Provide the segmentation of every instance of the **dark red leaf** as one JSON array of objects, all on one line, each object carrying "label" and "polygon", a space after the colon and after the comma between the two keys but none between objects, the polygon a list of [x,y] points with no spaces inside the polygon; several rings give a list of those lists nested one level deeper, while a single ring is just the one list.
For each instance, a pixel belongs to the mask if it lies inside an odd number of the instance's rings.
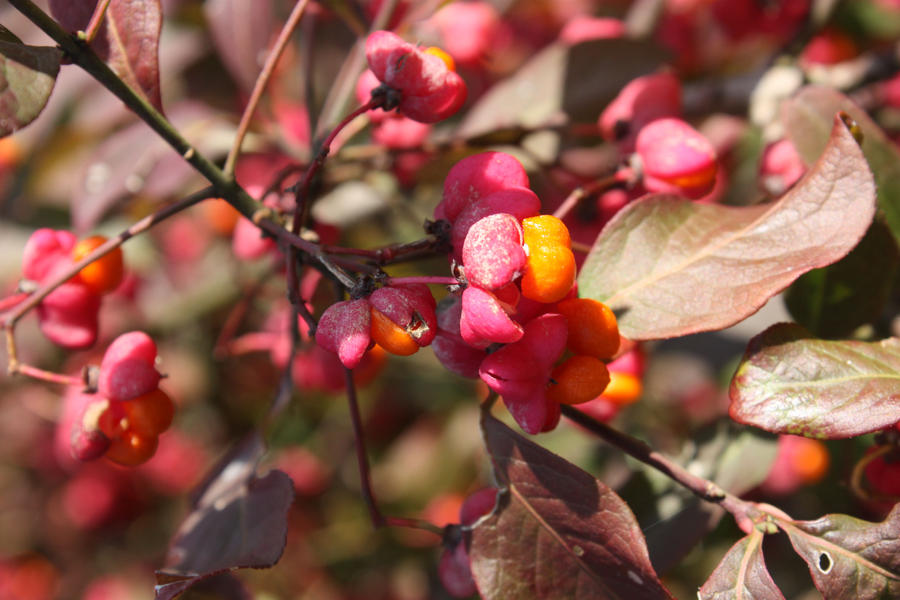
[{"label": "dark red leaf", "polygon": [[[103,24],[91,46],[97,53],[134,91],[142,95],[158,109],[162,111],[159,71],[159,43],[162,21],[162,11],[160,0],[111,0]],[[51,12],[64,28],[72,32],[86,29],[98,0],[49,0]]]},{"label": "dark red leaf", "polygon": [[882,523],[874,523],[841,514],[827,515],[814,521],[791,522],[778,520],[778,525],[788,534],[796,552],[807,562],[813,581],[826,600],[872,600],[900,597],[900,505],[896,505]]},{"label": "dark red leaf", "polygon": [[879,342],[829,341],[815,339],[802,327],[792,324],[776,324],[752,339],[731,383],[730,392],[731,401],[730,414],[736,421],[777,433],[787,433],[831,439],[850,437],[882,429],[900,421],[900,340],[893,338]]},{"label": "dark red leaf", "polygon": [[767,569],[761,552],[763,535],[760,531],[754,531],[749,535],[739,540],[726,554],[710,577],[698,592],[698,600],[784,600],[784,596],[777,587]]},{"label": "dark red leaf", "polygon": [[274,469],[261,477],[256,474],[256,467],[265,449],[259,434],[253,434],[222,460],[199,491],[192,511],[182,523],[170,547],[163,569],[157,572],[157,600],[170,600],[196,583],[209,577],[236,568],[268,568],[280,559],[286,542],[288,510],[293,500],[293,483],[285,473]]},{"label": "dark red leaf", "polygon": [[20,43],[7,36],[0,43],[0,138],[8,135],[33,121],[43,109],[53,89],[60,65],[61,53],[57,48],[28,46]]},{"label": "dark red leaf", "polygon": [[488,599],[578,599],[595,598],[633,600],[671,598],[651,566],[642,533],[628,506],[608,487],[577,467],[522,437],[489,415],[484,415],[482,426],[501,491],[497,508],[474,528],[471,535],[470,553],[472,572],[481,595]]},{"label": "dark red leaf", "polygon": [[804,272],[835,262],[849,252],[865,234],[875,212],[875,191],[872,175],[858,145],[845,124],[835,116],[829,145],[801,182],[779,200],[771,204],[745,207],[699,204],[675,196],[649,196],[626,207],[602,230],[579,275],[580,295],[603,301],[618,313],[621,333],[632,339],[659,339],[724,328],[736,323],[758,310],[768,299],[785,288]]}]

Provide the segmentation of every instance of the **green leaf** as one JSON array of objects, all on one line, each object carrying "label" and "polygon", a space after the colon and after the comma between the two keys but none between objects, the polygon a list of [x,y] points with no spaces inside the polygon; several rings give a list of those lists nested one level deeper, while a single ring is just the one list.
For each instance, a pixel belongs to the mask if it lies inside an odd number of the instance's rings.
[{"label": "green leaf", "polygon": [[767,569],[762,554],[762,546],[763,534],[755,529],[751,534],[738,541],[726,554],[710,577],[698,592],[698,600],[784,600],[784,596],[777,587]]},{"label": "green leaf", "polygon": [[58,49],[51,47],[42,47],[28,46],[12,40],[5,34],[0,42],[0,137],[6,136],[27,125],[37,117],[43,109],[54,87],[62,55]]},{"label": "green leaf", "polygon": [[819,86],[807,86],[783,104],[781,119],[788,137],[804,160],[811,163],[826,144],[832,116],[839,111],[844,111],[858,123],[863,135],[862,150],[875,178],[878,197],[878,207],[884,214],[887,223],[896,240],[900,243],[900,153],[894,143],[866,112],[841,93],[833,89]]},{"label": "green leaf", "polygon": [[700,204],[675,196],[649,196],[638,200],[619,212],[600,234],[578,277],[580,295],[605,302],[618,314],[621,333],[632,339],[662,339],[728,327],[750,315],[804,272],[833,263],[847,254],[862,239],[875,213],[875,190],[872,176],[859,147],[845,124],[834,115],[830,142],[816,164],[790,191],[775,203],[746,207]]},{"label": "green leaf", "polygon": [[777,324],[751,340],[730,386],[730,414],[736,421],[761,428],[774,433],[784,433],[831,439],[850,437],[879,430],[900,421],[900,339],[892,338],[880,342],[828,341],[815,339],[802,327],[792,324]]},{"label": "green leaf", "polygon": [[483,598],[510,600],[566,599],[573,600],[594,598],[634,600],[671,598],[651,567],[642,533],[627,505],[607,486],[562,458],[527,440],[489,415],[484,415],[482,426],[501,489],[497,507],[491,515],[479,522],[472,531],[469,552],[473,577]]},{"label": "green leaf", "polygon": [[792,317],[799,323],[819,337],[830,338],[846,337],[861,325],[875,321],[881,314],[888,300],[900,258],[896,242],[885,224],[875,221],[859,245],[841,260],[827,267],[811,271],[801,276],[785,293],[785,303]]},{"label": "green leaf", "polygon": [[807,562],[813,581],[826,600],[844,600],[850,598],[857,600],[874,600],[900,597],[900,504],[896,506],[882,523],[872,523],[845,515],[827,515],[817,520],[796,522],[778,521],[779,526],[787,533],[796,552]]}]

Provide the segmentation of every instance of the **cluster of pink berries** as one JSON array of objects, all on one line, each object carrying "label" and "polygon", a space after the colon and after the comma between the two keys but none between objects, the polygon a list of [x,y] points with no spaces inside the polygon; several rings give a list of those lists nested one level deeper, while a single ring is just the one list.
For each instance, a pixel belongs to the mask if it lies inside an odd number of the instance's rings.
[{"label": "cluster of pink berries", "polygon": [[161,377],[155,366],[157,351],[156,345],[148,335],[138,330],[120,335],[108,347],[100,364],[97,394],[91,394],[73,391],[66,403],[68,415],[71,425],[69,442],[72,454],[79,460],[90,460],[103,456],[118,464],[132,466],[144,463],[152,457],[157,447],[159,435],[168,429],[174,416],[174,406],[171,400],[158,386]]},{"label": "cluster of pink berries", "polygon": [[[57,345],[69,349],[84,349],[94,344],[98,331],[98,316],[102,296],[112,291],[121,283],[124,273],[122,251],[118,248],[82,269],[76,276],[59,286],[41,301],[37,308],[37,314],[42,332]],[[43,228],[35,231],[25,245],[22,269],[24,278],[38,284],[44,283],[83,258],[107,240],[101,236],[91,236],[79,242],[74,234],[68,231]]]}]

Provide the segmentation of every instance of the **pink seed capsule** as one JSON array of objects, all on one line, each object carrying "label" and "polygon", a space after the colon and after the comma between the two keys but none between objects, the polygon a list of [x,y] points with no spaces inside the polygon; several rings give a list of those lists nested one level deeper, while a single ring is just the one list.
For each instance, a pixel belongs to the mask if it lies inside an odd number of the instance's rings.
[{"label": "pink seed capsule", "polygon": [[655,120],[644,127],[637,136],[636,151],[641,160],[644,186],[649,192],[673,193],[696,199],[701,197],[711,190],[715,182],[717,168],[716,153],[712,145],[704,136],[680,119],[666,118]]},{"label": "pink seed capsule", "polygon": [[153,340],[145,332],[133,331],[119,336],[108,347],[101,362],[98,389],[100,396],[117,401],[124,401],[133,399],[155,390],[158,386],[160,376],[155,367],[157,348]]},{"label": "pink seed capsule", "polygon": [[471,285],[491,290],[498,289],[508,284],[521,274],[525,267],[527,258],[522,244],[523,232],[518,219],[512,215],[505,213],[499,213],[482,218],[470,227],[463,246],[462,256],[466,277]]},{"label": "pink seed capsule", "polygon": [[682,112],[681,84],[677,77],[669,73],[657,73],[636,78],[626,85],[600,115],[598,125],[604,140],[617,142],[622,152],[627,153],[632,151],[639,131],[653,120],[669,117],[679,117]]},{"label": "pink seed capsule", "polygon": [[435,210],[435,218],[443,218],[453,222],[466,207],[495,192],[511,188],[528,188],[529,182],[527,174],[523,166],[514,156],[501,152],[491,151],[472,155],[457,162],[450,170],[445,178],[442,201]]},{"label": "pink seed capsule", "polygon": [[370,307],[367,299],[359,299],[338,302],[327,308],[321,316],[315,336],[316,342],[324,349],[337,354],[342,364],[348,368],[353,368],[358,365],[371,341],[370,332]]}]

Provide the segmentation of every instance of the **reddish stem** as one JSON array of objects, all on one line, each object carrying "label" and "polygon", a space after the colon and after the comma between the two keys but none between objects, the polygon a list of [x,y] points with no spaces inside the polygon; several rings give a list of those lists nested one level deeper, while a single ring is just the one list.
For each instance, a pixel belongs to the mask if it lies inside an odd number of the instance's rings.
[{"label": "reddish stem", "polygon": [[110,0],[103,0],[97,4],[89,22],[84,31],[79,33],[79,37],[89,44],[93,42],[101,27],[110,2]]},{"label": "reddish stem", "polygon": [[372,99],[349,114],[335,126],[322,143],[315,157],[308,167],[297,187],[295,198],[296,205],[291,233],[298,235],[308,210],[307,203],[311,182],[323,165],[330,151],[331,144],[342,129],[357,117],[368,111],[380,107],[383,102],[383,97],[372,97]]},{"label": "reddish stem", "polygon": [[360,475],[363,497],[368,509],[372,523],[377,528],[386,525],[386,519],[379,510],[371,482],[370,470],[362,427],[362,423],[357,400],[355,383],[353,379],[352,370],[345,368],[345,383],[349,408],[354,434],[357,462]]},{"label": "reddish stem", "polygon": [[28,298],[29,294],[25,292],[21,292],[12,295],[0,300],[0,313],[7,311],[11,309],[23,301]]},{"label": "reddish stem", "polygon": [[398,285],[418,283],[426,284],[447,285],[459,285],[459,282],[456,278],[447,276],[412,276],[408,277],[387,278],[386,285]]},{"label": "reddish stem", "polygon": [[67,385],[84,386],[85,382],[81,377],[70,376],[48,371],[29,365],[20,363],[16,363],[14,372],[20,374],[36,379],[45,381],[56,384]]},{"label": "reddish stem", "polygon": [[620,169],[614,174],[579,187],[572,191],[552,215],[562,220],[575,208],[582,199],[590,195],[598,193],[627,182],[630,174],[630,169]]}]

